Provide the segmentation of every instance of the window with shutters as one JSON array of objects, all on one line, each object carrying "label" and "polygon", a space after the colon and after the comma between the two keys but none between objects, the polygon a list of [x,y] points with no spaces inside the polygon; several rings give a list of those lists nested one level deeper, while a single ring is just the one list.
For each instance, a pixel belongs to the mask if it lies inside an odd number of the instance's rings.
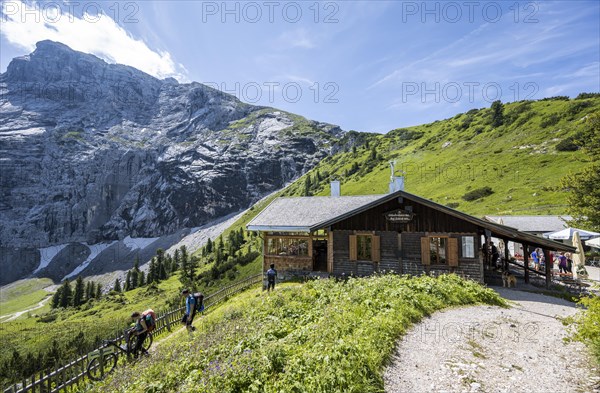
[{"label": "window with shutters", "polygon": [[349,259],[352,261],[365,261],[380,262],[380,237],[372,234],[358,234],[349,236]]},{"label": "window with shutters", "polygon": [[357,235],[357,260],[372,260],[372,236],[368,235]]},{"label": "window with shutters", "polygon": [[463,236],[461,237],[462,249],[462,257],[465,258],[475,258],[475,240],[474,236]]},{"label": "window with shutters", "polygon": [[447,248],[448,242],[448,238],[444,237],[430,237],[429,242],[430,250],[429,248],[430,265],[447,264],[447,258],[448,252]]}]

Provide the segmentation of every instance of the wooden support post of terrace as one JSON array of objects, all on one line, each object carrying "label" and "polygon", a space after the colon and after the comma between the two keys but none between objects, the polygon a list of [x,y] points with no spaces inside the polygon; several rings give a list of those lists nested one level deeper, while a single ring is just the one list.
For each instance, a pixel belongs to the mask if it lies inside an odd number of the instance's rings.
[{"label": "wooden support post of terrace", "polygon": [[529,255],[529,248],[528,244],[523,244],[523,253],[524,273],[524,277],[525,283],[529,284],[529,259],[528,261]]},{"label": "wooden support post of terrace", "polygon": [[508,244],[509,240],[505,239],[503,239],[504,243],[504,264],[503,269],[504,271],[508,271],[509,267],[509,253]]},{"label": "wooden support post of terrace", "polygon": [[546,290],[547,289],[549,289],[551,281],[552,275],[553,262],[552,257],[549,250],[545,249],[543,250],[545,261]]}]

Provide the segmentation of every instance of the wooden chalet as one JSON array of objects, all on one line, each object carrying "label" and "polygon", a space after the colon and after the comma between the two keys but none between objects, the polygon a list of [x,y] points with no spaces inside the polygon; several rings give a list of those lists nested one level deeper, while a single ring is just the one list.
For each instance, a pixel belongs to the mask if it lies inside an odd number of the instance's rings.
[{"label": "wooden chalet", "polygon": [[[539,247],[546,253],[546,260],[551,260],[550,251],[576,251],[573,247],[502,225],[477,218],[402,190],[383,195],[349,196],[338,196],[339,184],[332,187],[332,196],[277,198],[247,225],[248,230],[259,232],[263,239],[264,272],[273,262],[280,276],[301,275],[350,275],[363,276],[378,272],[396,272],[402,274],[438,274],[452,272],[480,282],[486,281],[484,247],[491,237],[522,244],[524,249]],[[546,264],[545,279],[548,286],[552,275],[551,264]],[[529,281],[530,269],[524,269],[525,281]],[[505,257],[508,261],[508,246]]]}]

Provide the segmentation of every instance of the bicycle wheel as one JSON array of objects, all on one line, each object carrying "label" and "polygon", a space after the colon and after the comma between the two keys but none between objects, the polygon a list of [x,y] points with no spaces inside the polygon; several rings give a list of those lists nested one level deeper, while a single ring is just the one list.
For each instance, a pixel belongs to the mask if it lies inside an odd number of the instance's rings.
[{"label": "bicycle wheel", "polygon": [[148,334],[143,344],[143,347],[147,352],[151,346],[153,342],[153,337],[152,333],[148,333]]},{"label": "bicycle wheel", "polygon": [[[142,345],[142,347],[146,352],[151,346],[153,341],[153,337],[151,333],[148,333]],[[139,340],[139,336],[132,336],[130,340],[130,350],[132,354],[135,347],[136,349],[137,343],[138,338]]]},{"label": "bicycle wheel", "polygon": [[103,355],[103,360],[102,365],[100,361],[101,357],[97,357],[91,360],[88,365],[87,369],[87,373],[90,379],[96,381],[102,380],[105,375],[113,371],[116,366],[117,362],[117,356],[113,353],[108,353]]}]

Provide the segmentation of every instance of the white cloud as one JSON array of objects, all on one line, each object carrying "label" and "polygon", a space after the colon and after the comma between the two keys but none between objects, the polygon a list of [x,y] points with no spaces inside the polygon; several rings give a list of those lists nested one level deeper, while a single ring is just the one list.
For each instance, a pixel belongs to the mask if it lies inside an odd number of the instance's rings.
[{"label": "white cloud", "polygon": [[278,41],[281,44],[285,47],[292,48],[296,48],[311,49],[316,48],[315,39],[310,32],[303,28],[299,28],[291,31],[287,31],[283,33],[279,36]]},{"label": "white cloud", "polygon": [[35,45],[38,41],[49,40],[61,42],[75,50],[96,55],[108,62],[129,65],[161,79],[169,77],[173,77],[181,81],[187,81],[187,72],[183,66],[174,62],[169,52],[159,50],[155,51],[149,48],[145,42],[134,38],[111,18],[106,15],[93,15],[86,12],[80,17],[70,14],[69,8],[47,7],[42,7],[37,3],[26,3],[22,1],[3,2],[2,9],[2,28],[0,32],[9,42],[30,52],[35,49]]}]

